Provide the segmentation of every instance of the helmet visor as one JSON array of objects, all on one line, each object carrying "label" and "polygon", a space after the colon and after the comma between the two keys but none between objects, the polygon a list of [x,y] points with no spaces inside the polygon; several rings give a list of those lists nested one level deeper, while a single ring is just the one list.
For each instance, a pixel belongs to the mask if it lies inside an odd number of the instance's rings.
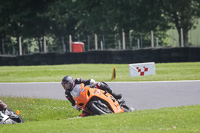
[{"label": "helmet visor", "polygon": [[69,82],[63,82],[61,83],[64,89],[66,90],[71,89],[71,83]]}]

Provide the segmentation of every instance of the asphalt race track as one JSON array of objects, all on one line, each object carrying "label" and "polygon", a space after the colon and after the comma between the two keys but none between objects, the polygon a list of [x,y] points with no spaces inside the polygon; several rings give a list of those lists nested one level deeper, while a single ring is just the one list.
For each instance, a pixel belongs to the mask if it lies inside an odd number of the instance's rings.
[{"label": "asphalt race track", "polygon": [[[195,81],[172,81],[150,82],[108,82],[108,85],[112,88],[114,92],[123,94],[123,99],[125,99],[127,104],[133,107],[137,108],[137,110],[154,109],[166,107],[184,106],[189,105],[193,105],[200,104],[200,80]],[[27,97],[42,98],[56,99],[65,100],[64,89],[62,88],[60,83],[56,82],[49,83],[0,83],[0,96],[14,96]]]}]

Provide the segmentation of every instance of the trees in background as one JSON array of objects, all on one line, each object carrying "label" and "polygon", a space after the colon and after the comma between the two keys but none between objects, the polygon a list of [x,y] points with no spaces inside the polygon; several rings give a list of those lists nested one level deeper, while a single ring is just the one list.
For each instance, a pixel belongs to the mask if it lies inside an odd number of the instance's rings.
[{"label": "trees in background", "polygon": [[97,33],[100,34],[106,34],[121,33],[123,31],[127,33],[132,31],[148,33],[152,30],[165,32],[171,28],[176,28],[179,34],[179,41],[180,39],[180,29],[183,28],[184,40],[186,45],[188,42],[188,31],[193,28],[196,21],[200,16],[200,1],[198,0],[125,0],[55,0],[24,0],[20,1],[12,0],[7,1],[3,0],[0,0],[0,37],[1,39],[12,36],[17,37],[21,36],[26,37],[33,37],[50,36],[61,37],[69,35],[79,36]]},{"label": "trees in background", "polygon": [[158,6],[160,7],[161,15],[168,23],[169,24],[171,24],[171,27],[175,27],[177,29],[179,36],[179,45],[181,45],[181,28],[183,29],[183,33],[184,43],[187,44],[188,42],[188,32],[193,28],[194,28],[196,22],[197,24],[197,20],[200,16],[199,17],[200,7],[200,1],[198,0],[161,0],[157,0]]}]

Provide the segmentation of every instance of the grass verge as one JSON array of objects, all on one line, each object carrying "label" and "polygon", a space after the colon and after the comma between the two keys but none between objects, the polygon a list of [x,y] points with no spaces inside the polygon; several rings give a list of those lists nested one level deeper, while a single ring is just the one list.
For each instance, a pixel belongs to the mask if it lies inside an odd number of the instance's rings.
[{"label": "grass verge", "polygon": [[[0,98],[3,102],[4,100],[8,106],[8,108],[10,108],[14,111],[18,110],[20,111],[20,115],[26,122],[33,121],[39,121],[50,120],[50,118],[54,118],[51,120],[56,120],[63,119],[72,118],[77,116],[81,113],[73,109],[72,108],[71,103],[65,100],[46,99],[33,98],[17,97],[4,97],[0,96]],[[56,115],[53,113],[56,112]]]},{"label": "grass verge", "polygon": [[[88,79],[92,78],[96,80],[97,81],[107,81],[105,82],[112,81],[116,82],[119,81],[160,81],[183,80],[200,80],[200,62],[194,62],[190,63],[167,63],[159,64],[159,63],[155,65],[156,69],[156,75],[145,76],[141,77],[129,77],[129,68],[128,64],[82,64],[60,65],[54,65],[48,66],[50,65],[40,66],[1,66],[0,69],[0,82],[60,82],[63,77],[67,75],[71,75],[75,78],[79,78],[80,77],[84,79]],[[111,79],[113,67],[114,66],[116,67],[116,71],[117,79],[115,80],[111,80]]]},{"label": "grass verge", "polygon": [[84,133],[93,132],[103,133],[114,132],[122,132],[126,133],[135,132],[190,132],[200,132],[200,105],[186,106],[169,108],[165,108],[153,110],[147,110],[131,112],[127,113],[113,114],[98,116],[88,117],[76,119],[67,119],[71,117],[78,116],[79,112],[71,109],[68,104],[65,103],[65,101],[57,100],[42,99],[22,98],[0,97],[3,100],[7,100],[7,102],[13,110],[15,109],[19,109],[23,118],[25,119],[25,124],[7,125],[0,125],[0,133],[13,133],[11,132],[20,133],[55,133],[59,133],[66,132],[75,133],[80,132]]}]

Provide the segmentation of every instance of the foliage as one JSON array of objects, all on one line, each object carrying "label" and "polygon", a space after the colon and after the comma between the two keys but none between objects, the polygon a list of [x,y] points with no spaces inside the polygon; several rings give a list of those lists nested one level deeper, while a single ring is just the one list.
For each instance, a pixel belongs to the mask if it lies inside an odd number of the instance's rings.
[{"label": "foliage", "polygon": [[[194,23],[196,22],[196,18],[200,17],[200,0],[175,0],[177,1],[169,0],[170,1],[162,0],[108,0],[47,0],[42,0],[38,1],[30,0],[23,0],[19,2],[15,0],[4,1],[6,0],[0,0],[0,39],[8,37],[17,37],[21,36],[25,38],[30,38],[37,37],[38,39],[44,36],[53,37],[65,37],[69,35],[80,37],[80,36],[93,35],[94,33],[107,35],[115,33],[121,34],[122,31],[128,34],[131,30],[137,32],[143,32],[147,36],[151,30],[159,33],[160,31],[164,32],[172,27],[176,27],[176,28],[180,36],[180,28],[183,28],[185,41],[187,45],[188,39],[187,40],[188,30],[194,27]],[[2,45],[2,41],[0,41],[0,45]]]},{"label": "foliage", "polygon": [[161,7],[161,16],[169,23],[173,24],[174,28],[175,26],[179,34],[179,46],[181,43],[181,28],[183,29],[183,33],[184,39],[185,44],[188,45],[188,31],[194,28],[195,23],[197,23],[199,17],[200,7],[200,1],[198,0],[175,0],[177,1],[171,0],[157,0],[158,5]]}]

